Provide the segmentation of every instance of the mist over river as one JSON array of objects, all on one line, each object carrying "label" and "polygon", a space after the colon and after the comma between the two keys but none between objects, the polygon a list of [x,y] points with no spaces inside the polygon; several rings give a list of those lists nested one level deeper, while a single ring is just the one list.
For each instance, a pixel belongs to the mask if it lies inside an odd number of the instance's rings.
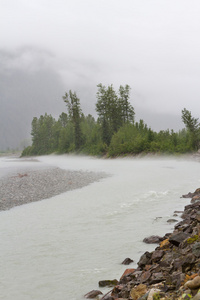
[{"label": "mist over river", "polygon": [[[7,300],[81,300],[86,293],[93,289],[99,289],[98,284],[99,280],[119,278],[127,267],[120,263],[127,257],[133,258],[134,262],[128,267],[135,268],[140,257],[145,251],[151,251],[157,246],[144,244],[142,240],[146,237],[152,235],[162,235],[173,230],[174,224],[167,223],[168,219],[173,218],[180,219],[173,216],[175,210],[183,210],[190,200],[179,197],[200,187],[200,162],[179,158],[139,158],[103,159],[67,155],[38,157],[39,162],[29,159],[25,161],[20,159],[3,157],[0,158],[0,178],[21,170],[33,170],[42,167],[50,166],[73,171],[80,171],[105,172],[108,176],[81,188],[66,192],[48,199],[16,207],[9,210],[0,212],[0,299]],[[106,288],[101,291],[106,292]]]}]

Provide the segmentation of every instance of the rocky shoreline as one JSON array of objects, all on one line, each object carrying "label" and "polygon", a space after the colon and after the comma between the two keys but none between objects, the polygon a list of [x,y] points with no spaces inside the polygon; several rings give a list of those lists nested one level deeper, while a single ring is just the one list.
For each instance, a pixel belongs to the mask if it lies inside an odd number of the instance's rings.
[{"label": "rocky shoreline", "polygon": [[47,168],[40,168],[32,170],[30,169],[23,169],[16,172],[0,178],[0,211],[8,210],[16,206],[49,198],[65,192],[86,186],[107,176],[106,174],[102,173],[62,170],[64,169],[56,168],[49,167]]},{"label": "rocky shoreline", "polygon": [[119,281],[113,280],[107,280],[99,282],[99,286],[113,286],[111,291],[104,295],[100,291],[94,290],[85,295],[85,298],[94,298],[104,300],[157,300],[166,299],[170,300],[181,299],[191,299],[196,300],[200,299],[200,188],[193,193],[189,193],[182,197],[192,198],[191,203],[185,207],[184,211],[181,216],[182,220],[176,224],[172,233],[168,233],[163,237],[157,237],[153,236],[145,241],[159,244],[154,251],[144,253],[137,264],[139,266],[135,269],[131,268],[127,269],[121,277]]}]

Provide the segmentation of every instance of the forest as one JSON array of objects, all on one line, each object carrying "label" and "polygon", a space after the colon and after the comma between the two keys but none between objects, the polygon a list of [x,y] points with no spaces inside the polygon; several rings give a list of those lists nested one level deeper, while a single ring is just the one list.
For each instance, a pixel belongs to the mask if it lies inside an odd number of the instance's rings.
[{"label": "forest", "polygon": [[130,103],[130,85],[121,86],[116,92],[112,85],[106,86],[99,84],[97,87],[97,94],[96,111],[98,116],[97,120],[90,114],[86,116],[82,112],[80,100],[75,92],[70,91],[63,96],[63,100],[66,104],[66,112],[62,112],[57,120],[48,114],[42,115],[38,118],[34,117],[32,121],[32,128],[31,132],[32,140],[32,145],[23,150],[22,156],[41,155],[55,153],[59,154],[66,153],[79,153],[83,154],[113,157],[123,155],[145,153],[152,153],[179,154],[197,151],[200,144],[200,125],[198,118],[194,118],[191,113],[185,107],[182,111],[181,119],[186,127],[176,133],[172,130],[162,130],[158,132],[153,131],[142,119],[138,122],[135,122],[135,111],[133,107]]}]

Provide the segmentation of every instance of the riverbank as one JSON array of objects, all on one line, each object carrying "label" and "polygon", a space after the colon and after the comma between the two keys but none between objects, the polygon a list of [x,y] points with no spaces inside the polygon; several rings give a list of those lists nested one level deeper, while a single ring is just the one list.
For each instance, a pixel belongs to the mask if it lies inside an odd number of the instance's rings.
[{"label": "riverbank", "polygon": [[[187,299],[200,300],[200,189],[198,189],[193,193],[189,193],[183,196],[185,198],[192,198],[191,203],[185,207],[184,211],[181,216],[182,220],[176,224],[172,233],[167,233],[165,236],[157,238],[159,245],[154,251],[150,252],[146,251],[141,257],[137,264],[138,266],[136,269],[130,268],[126,270],[115,287],[107,294],[99,299],[104,300],[114,300],[121,299],[126,300],[130,299],[135,300],[158,300],[164,299],[168,300],[183,299]],[[92,298],[90,296],[95,294],[95,290],[90,294],[86,295],[86,298]],[[96,295],[100,294],[100,291],[96,291]],[[112,281],[107,281],[109,285]]]},{"label": "riverbank", "polygon": [[63,170],[59,168],[50,167],[44,168],[39,168],[32,170],[28,168],[19,170],[14,172],[10,172],[5,176],[0,178],[0,211],[4,210],[8,210],[16,206],[49,198],[68,191],[81,188],[101,179],[107,176],[103,173]]},{"label": "riverbank", "polygon": [[[137,268],[137,262],[145,251],[152,252],[155,248],[155,244],[149,245],[142,242],[144,238],[154,234],[162,236],[167,232],[172,232],[174,225],[167,223],[168,218],[173,218],[174,210],[183,210],[185,205],[189,203],[188,199],[179,199],[183,192],[193,191],[199,184],[199,163],[177,159],[97,159],[90,157],[85,157],[66,155],[54,156],[37,157],[38,161],[30,159],[0,159],[1,171],[0,176],[14,169],[15,175],[24,174],[29,170],[50,167],[57,167],[65,170],[103,172],[112,175],[86,187],[74,190],[49,199],[0,213],[1,243],[1,270],[3,274],[1,296],[6,300],[46,299],[53,300],[61,300],[65,298],[80,300],[86,293],[94,288],[98,290],[98,281],[106,279],[119,279],[126,268]],[[135,261],[128,266],[120,265],[127,256]],[[109,289],[102,288],[102,292],[106,293]]]}]

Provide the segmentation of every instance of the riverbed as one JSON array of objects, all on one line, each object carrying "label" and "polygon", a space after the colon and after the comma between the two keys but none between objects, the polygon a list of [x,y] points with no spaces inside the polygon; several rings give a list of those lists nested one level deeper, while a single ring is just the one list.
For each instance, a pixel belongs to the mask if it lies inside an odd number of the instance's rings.
[{"label": "riverbed", "polygon": [[43,200],[15,207],[9,210],[0,212],[0,226],[1,244],[0,259],[1,263],[0,298],[6,300],[20,300],[65,299],[78,300],[83,299],[83,295],[93,289],[98,289],[98,281],[106,279],[118,279],[126,268],[121,262],[128,256],[135,261],[129,267],[137,267],[137,262],[145,250],[152,251],[156,246],[142,243],[143,238],[152,234],[161,235],[171,231],[174,225],[167,222],[169,218],[174,218],[174,211],[183,209],[185,205],[189,203],[189,199],[180,198],[180,196],[194,190],[200,186],[200,163],[190,159],[166,158],[140,158],[102,159],[87,157],[63,155],[59,156],[42,156],[35,160],[21,160],[17,158],[0,158],[0,164],[1,176],[10,176],[13,172],[23,174],[29,170],[35,171],[39,168],[59,168],[66,171],[103,173],[107,175],[82,187],[77,186],[77,188]]}]

